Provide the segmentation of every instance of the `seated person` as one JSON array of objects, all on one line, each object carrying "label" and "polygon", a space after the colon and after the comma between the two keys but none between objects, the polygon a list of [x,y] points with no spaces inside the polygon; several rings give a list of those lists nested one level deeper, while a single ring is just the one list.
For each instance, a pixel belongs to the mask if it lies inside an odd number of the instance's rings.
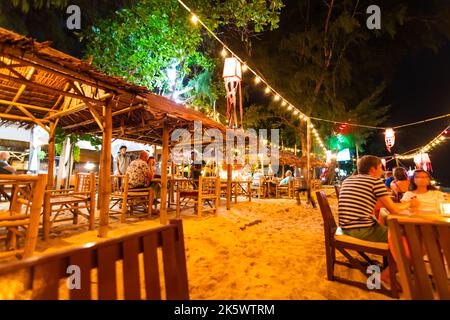
[{"label": "seated person", "polygon": [[261,170],[259,169],[254,173],[253,178],[252,186],[259,186],[260,184],[260,179],[265,180],[265,178]]},{"label": "seated person", "polygon": [[339,224],[344,234],[367,241],[380,242],[388,243],[388,238],[387,227],[378,223],[373,213],[376,204],[378,199],[390,213],[397,213],[410,207],[413,201],[402,204],[397,204],[392,201],[387,190],[380,177],[383,172],[381,160],[377,157],[368,155],[362,157],[357,164],[358,174],[348,177],[342,184],[339,198],[338,209]]},{"label": "seated person", "polygon": [[154,202],[156,202],[160,197],[160,192],[161,188],[159,183],[155,181],[151,181],[156,178],[156,169],[157,171],[155,157],[151,155],[148,159],[148,169],[149,167],[148,183],[149,187],[153,190],[154,196]]},{"label": "seated person", "polygon": [[9,152],[5,151],[1,151],[0,154],[0,174],[14,174],[16,173],[16,169],[10,165],[9,164],[7,161],[9,160],[10,156]]},{"label": "seated person", "polygon": [[390,183],[390,188],[393,192],[395,196],[399,198],[398,200],[400,200],[403,195],[409,188],[410,182],[408,179],[408,175],[406,169],[401,167],[395,167],[393,171],[394,179],[395,180]]},{"label": "seated person", "polygon": [[128,177],[128,184],[130,189],[147,187],[150,180],[150,171],[149,167],[147,163],[149,156],[146,151],[141,151],[139,159],[133,160],[127,168],[126,174]]},{"label": "seated person", "polygon": [[402,202],[406,202],[412,199],[417,199],[417,205],[412,208],[412,211],[418,210],[422,211],[439,212],[439,204],[444,201],[445,193],[439,191],[431,185],[431,175],[426,171],[422,169],[416,169],[411,179],[410,188],[403,196],[401,200]]},{"label": "seated person", "polygon": [[279,182],[279,185],[285,185],[289,184],[289,183],[292,179],[292,172],[289,170],[287,170],[285,174],[285,178]]}]

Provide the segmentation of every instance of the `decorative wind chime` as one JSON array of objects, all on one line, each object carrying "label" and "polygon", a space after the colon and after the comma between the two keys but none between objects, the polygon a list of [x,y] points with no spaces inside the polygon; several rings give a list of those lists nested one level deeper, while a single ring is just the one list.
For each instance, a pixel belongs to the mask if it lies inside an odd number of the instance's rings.
[{"label": "decorative wind chime", "polygon": [[387,149],[391,154],[391,150],[395,143],[395,133],[393,129],[391,128],[387,128],[385,131],[385,141]]},{"label": "decorative wind chime", "polygon": [[226,90],[227,98],[227,111],[226,115],[229,128],[238,128],[237,104],[239,101],[240,121],[240,128],[243,129],[243,118],[242,95],[242,91],[241,87],[242,75],[241,64],[236,57],[225,58],[223,76]]}]

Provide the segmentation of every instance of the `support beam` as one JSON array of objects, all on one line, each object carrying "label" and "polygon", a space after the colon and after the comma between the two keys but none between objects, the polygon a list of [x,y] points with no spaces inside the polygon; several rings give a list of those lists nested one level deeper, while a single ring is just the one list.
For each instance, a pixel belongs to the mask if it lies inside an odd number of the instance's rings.
[{"label": "support beam", "polygon": [[104,127],[102,143],[101,174],[99,177],[99,189],[100,191],[99,196],[101,202],[99,222],[99,231],[98,236],[102,238],[106,237],[108,232],[109,218],[109,211],[111,188],[111,151],[112,129],[112,109],[113,99],[111,99],[104,107],[103,129]]},{"label": "support beam", "polygon": [[[13,102],[17,102],[20,97],[26,88],[26,86],[25,85],[21,85],[21,86],[12,101]],[[30,80],[35,71],[35,68],[31,67],[25,78],[26,80]],[[6,108],[5,113],[7,113],[11,110],[13,106],[11,105],[9,105],[7,109]]]},{"label": "support beam", "polygon": [[307,133],[307,149],[307,164],[306,181],[308,198],[308,202],[310,202],[311,188],[311,171],[310,173],[311,165],[311,158],[310,160],[311,152],[311,121],[309,117],[307,119],[307,129],[306,127]]},{"label": "support beam", "polygon": [[17,102],[0,99],[0,104],[4,105],[13,106],[20,106],[29,109],[41,111],[48,112],[51,110],[48,108],[40,107],[28,104],[20,103]]},{"label": "support beam", "polygon": [[[47,92],[52,94],[59,95],[57,96],[62,95],[70,97],[81,100],[82,97],[76,94],[68,92],[65,92],[61,90],[42,85],[31,81],[18,78],[7,75],[1,74],[0,72],[0,79],[2,79],[13,82],[21,84],[34,89]],[[99,102],[95,99],[84,97],[86,99],[93,103]]]},{"label": "support beam", "polygon": [[161,163],[161,189],[160,212],[160,221],[163,225],[167,224],[167,203],[168,181],[168,174],[167,170],[168,166],[169,150],[169,136],[170,128],[166,121],[165,123],[164,121],[163,134],[162,156]]},{"label": "support beam", "polygon": [[227,163],[227,186],[226,205],[226,209],[229,210],[231,209],[232,188],[232,167],[231,163]]},{"label": "support beam", "polygon": [[[56,123],[50,123],[50,129],[48,145],[48,166],[47,181],[46,190],[52,190],[53,188],[54,173],[55,163],[55,133]],[[44,196],[44,211],[43,216],[44,214],[43,225],[43,238],[45,242],[49,239],[50,229],[51,208],[50,203],[50,193],[46,192]]]}]

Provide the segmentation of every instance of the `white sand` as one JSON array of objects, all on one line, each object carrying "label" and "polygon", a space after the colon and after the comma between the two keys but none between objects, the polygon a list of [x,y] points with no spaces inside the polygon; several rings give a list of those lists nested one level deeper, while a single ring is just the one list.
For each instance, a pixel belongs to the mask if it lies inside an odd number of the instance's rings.
[{"label": "white sand", "polygon": [[[190,295],[191,299],[389,299],[386,296],[335,282],[331,282],[326,279],[326,267],[322,218],[319,210],[307,208],[306,205],[297,206],[295,200],[265,199],[238,203],[228,212],[222,207],[217,216],[194,217],[192,212],[186,211],[183,217]],[[50,240],[47,244],[39,242],[37,254],[43,254],[98,240],[96,231],[85,232],[74,230]],[[109,238],[159,225],[159,220],[143,220],[126,224],[112,223]],[[365,280],[359,271],[337,266],[335,274],[355,280]],[[258,220],[262,222],[241,229],[244,225]],[[331,203],[335,205],[336,201],[331,198]]]}]

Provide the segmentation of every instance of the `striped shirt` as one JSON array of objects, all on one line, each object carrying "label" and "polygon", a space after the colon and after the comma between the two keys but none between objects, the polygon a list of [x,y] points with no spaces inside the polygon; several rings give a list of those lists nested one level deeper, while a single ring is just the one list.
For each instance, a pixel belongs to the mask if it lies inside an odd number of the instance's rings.
[{"label": "striped shirt", "polygon": [[359,174],[347,178],[343,183],[340,192],[338,210],[339,224],[342,229],[346,229],[372,227],[377,223],[373,212],[378,198],[389,196],[389,193],[381,179],[373,177],[369,175]]}]

